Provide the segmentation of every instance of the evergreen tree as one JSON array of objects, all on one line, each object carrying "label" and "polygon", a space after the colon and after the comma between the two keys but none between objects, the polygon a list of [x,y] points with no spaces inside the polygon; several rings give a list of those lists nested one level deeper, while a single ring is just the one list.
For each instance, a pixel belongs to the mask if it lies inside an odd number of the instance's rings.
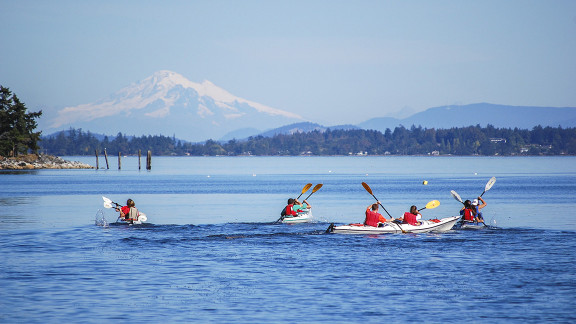
[{"label": "evergreen tree", "polygon": [[41,132],[34,132],[37,126],[36,119],[42,115],[42,111],[32,113],[28,113],[25,104],[20,101],[17,96],[8,89],[0,85],[0,156],[16,156],[20,154],[24,154],[30,151],[36,152],[39,148],[38,143],[40,139]]}]

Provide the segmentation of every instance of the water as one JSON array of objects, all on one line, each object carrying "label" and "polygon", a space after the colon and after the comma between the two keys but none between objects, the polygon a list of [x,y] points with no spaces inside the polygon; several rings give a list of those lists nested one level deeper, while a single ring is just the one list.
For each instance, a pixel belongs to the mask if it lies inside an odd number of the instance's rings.
[{"label": "water", "polygon": [[[123,170],[44,170],[0,173],[0,323],[109,322],[345,322],[575,322],[576,288],[576,157],[524,157],[512,158],[460,157],[184,157],[154,157],[152,171],[138,171],[136,157],[122,160]],[[399,216],[413,204],[422,207],[430,200],[439,199],[441,206],[422,212],[425,219],[457,214],[461,204],[452,198],[449,190],[456,190],[465,200],[478,196],[491,176],[498,178],[493,188],[483,195],[488,204],[483,215],[496,228],[480,231],[453,231],[442,234],[402,234],[371,236],[324,234],[329,223],[362,222],[364,208],[375,200],[360,185],[365,180],[392,216]],[[274,224],[288,196],[297,196],[308,182],[325,185],[311,197],[315,222],[293,225]],[[98,210],[111,222],[118,216],[102,206],[102,195],[122,203],[129,197],[148,215],[149,224],[138,226],[94,226]],[[94,164],[94,157],[70,157],[66,158]]]}]

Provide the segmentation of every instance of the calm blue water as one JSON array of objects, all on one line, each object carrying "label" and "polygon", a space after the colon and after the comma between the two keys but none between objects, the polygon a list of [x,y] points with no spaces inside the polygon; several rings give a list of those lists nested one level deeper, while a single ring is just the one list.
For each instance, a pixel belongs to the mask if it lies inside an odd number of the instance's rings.
[{"label": "calm blue water", "polygon": [[[153,171],[138,171],[136,157],[122,160],[123,171],[112,161],[110,170],[49,170],[0,173],[0,323],[109,322],[363,322],[576,322],[576,212],[576,157],[529,157],[507,158],[465,157],[189,157],[153,158]],[[496,185],[483,195],[488,204],[483,215],[495,228],[482,231],[453,231],[442,234],[401,234],[374,236],[324,234],[329,223],[362,222],[364,208],[375,200],[360,185],[365,180],[392,216],[399,216],[413,204],[422,207],[430,200],[439,199],[440,207],[422,212],[425,219],[456,215],[461,205],[451,197],[450,190],[456,190],[465,200],[478,196],[491,176],[497,177]],[[325,185],[309,199],[316,219],[313,223],[294,225],[273,224],[288,197],[297,195],[307,182]],[[99,209],[110,222],[118,216],[102,206],[102,195],[122,203],[129,197],[148,215],[149,225],[96,227],[93,222]],[[94,157],[67,157],[74,160],[95,164]]]}]

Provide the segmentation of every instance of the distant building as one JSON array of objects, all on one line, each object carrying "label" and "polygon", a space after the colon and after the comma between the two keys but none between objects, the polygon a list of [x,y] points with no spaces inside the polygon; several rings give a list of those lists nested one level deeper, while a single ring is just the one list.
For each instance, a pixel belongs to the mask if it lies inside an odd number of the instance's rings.
[{"label": "distant building", "polygon": [[490,138],[490,141],[493,143],[505,143],[507,142],[505,138]]}]

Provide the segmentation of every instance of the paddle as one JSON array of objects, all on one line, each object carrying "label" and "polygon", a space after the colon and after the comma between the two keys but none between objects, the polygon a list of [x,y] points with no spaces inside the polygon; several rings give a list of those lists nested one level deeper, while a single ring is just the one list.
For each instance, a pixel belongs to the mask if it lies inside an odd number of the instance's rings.
[{"label": "paddle", "polygon": [[[464,205],[464,203],[461,198],[459,194],[456,191],[452,190],[451,189],[451,194],[454,199],[458,201]],[[462,218],[460,222],[464,222],[464,216],[462,216]]]},{"label": "paddle", "polygon": [[303,194],[307,191],[309,190],[312,185],[312,183],[308,183],[308,184],[304,186],[301,192],[301,194],[295,199],[299,199],[302,195]]},{"label": "paddle", "polygon": [[451,195],[452,195],[454,199],[458,201],[464,205],[464,203],[460,196],[456,191],[452,190],[451,191]]},{"label": "paddle", "polygon": [[428,202],[425,207],[422,208],[417,211],[420,211],[426,209],[432,209],[437,207],[441,204],[440,203],[438,200],[435,200]]},{"label": "paddle", "polygon": [[[487,183],[483,192],[479,197],[482,197],[484,193],[485,193],[493,186],[496,181],[496,178],[494,177],[492,177]],[[486,227],[488,226],[484,221],[482,216],[482,218],[482,222]]]},{"label": "paddle", "polygon": [[[106,197],[102,196],[104,202],[103,205],[105,208],[109,208],[120,207],[121,205],[112,201],[112,200]],[[117,221],[122,217],[120,216],[119,215]]]},{"label": "paddle", "polygon": [[391,218],[393,218],[385,208],[379,201],[373,193],[371,189],[367,183],[363,182],[362,183],[362,184],[366,191],[373,196],[376,201],[380,203],[379,204]]},{"label": "paddle", "polygon": [[[374,198],[384,210],[388,215],[389,217],[393,218],[390,214],[385,208],[379,201],[373,193],[371,189],[367,183],[363,182],[362,183],[362,184],[366,191],[374,197]],[[404,229],[399,225],[401,224],[393,223],[394,224],[400,229],[402,233],[406,233]]]},{"label": "paddle", "polygon": [[312,190],[312,191],[308,196],[308,197],[303,200],[306,200],[313,194],[320,189],[323,185],[324,184],[317,184]]},{"label": "paddle", "polygon": [[494,184],[496,182],[496,178],[494,177],[492,177],[487,183],[485,187],[485,189],[481,195],[479,196],[482,197],[484,193],[490,189]]},{"label": "paddle", "polygon": [[115,202],[114,202],[110,199],[106,197],[102,196],[102,198],[104,202],[104,207],[107,208],[113,208],[114,206],[118,207],[121,206],[121,205]]}]

